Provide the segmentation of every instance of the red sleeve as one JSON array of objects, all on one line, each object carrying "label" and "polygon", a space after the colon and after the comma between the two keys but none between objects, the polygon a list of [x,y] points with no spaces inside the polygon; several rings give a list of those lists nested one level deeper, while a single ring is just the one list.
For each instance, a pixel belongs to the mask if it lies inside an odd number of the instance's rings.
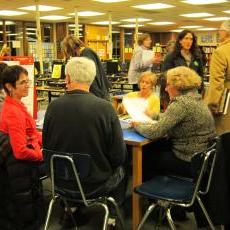
[{"label": "red sleeve", "polygon": [[11,110],[8,116],[8,122],[7,127],[8,125],[8,131],[10,139],[10,141],[13,151],[14,155],[16,159],[25,160],[35,161],[39,161],[43,159],[42,154],[40,147],[41,146],[35,146],[35,148],[33,149],[27,147],[26,123],[26,118],[25,120],[24,114],[17,110],[17,111],[13,110],[12,112]]}]

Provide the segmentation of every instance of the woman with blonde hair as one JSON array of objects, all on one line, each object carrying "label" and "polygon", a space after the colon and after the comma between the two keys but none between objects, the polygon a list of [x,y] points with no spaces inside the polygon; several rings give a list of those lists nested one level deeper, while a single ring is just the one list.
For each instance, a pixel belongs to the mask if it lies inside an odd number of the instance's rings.
[{"label": "woman with blonde hair", "polygon": [[[143,103],[145,107],[145,114],[151,117],[154,115],[158,114],[160,111],[160,101],[159,97],[155,94],[154,89],[156,85],[157,81],[157,78],[155,74],[149,71],[146,71],[141,74],[138,80],[138,86],[140,90],[139,91],[131,92],[124,96],[124,100],[127,99],[143,99],[142,102]],[[123,114],[127,112],[122,104],[120,111],[119,112]]]},{"label": "woman with blonde hair", "polygon": [[155,168],[152,164],[155,164],[153,159],[151,167],[153,169],[157,169],[169,171],[176,174],[181,174],[185,176],[189,176],[191,172],[190,167],[191,158],[195,152],[203,151],[208,146],[209,142],[215,135],[215,129],[213,117],[207,106],[202,99],[198,92],[201,82],[199,75],[194,71],[187,67],[180,66],[172,69],[167,72],[167,83],[166,90],[169,94],[170,98],[170,103],[165,112],[154,117],[159,122],[152,124],[134,124],[135,129],[144,136],[150,139],[156,139],[167,135],[171,143],[172,144],[167,146],[168,150],[166,152],[156,155],[159,157]]},{"label": "woman with blonde hair", "polygon": [[95,79],[91,85],[90,90],[90,92],[94,94],[96,96],[104,99],[109,100],[109,92],[110,84],[106,76],[101,63],[100,59],[96,53],[90,48],[85,45],[81,40],[76,37],[72,35],[67,35],[63,40],[61,44],[62,49],[66,60],[70,59],[72,57],[80,56],[85,57],[90,59],[95,62],[96,68],[96,75]]}]

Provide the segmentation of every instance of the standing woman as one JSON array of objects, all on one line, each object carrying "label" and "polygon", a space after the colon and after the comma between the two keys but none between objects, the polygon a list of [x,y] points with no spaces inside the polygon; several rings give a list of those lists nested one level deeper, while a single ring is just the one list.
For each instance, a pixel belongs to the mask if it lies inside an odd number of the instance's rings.
[{"label": "standing woman", "polygon": [[197,40],[195,35],[192,31],[188,30],[182,30],[178,35],[174,48],[172,52],[167,54],[163,62],[162,66],[162,70],[163,72],[175,67],[181,66],[185,66],[190,68],[192,69],[201,77],[202,81],[201,87],[199,90],[200,93],[203,89],[203,69],[202,56],[200,50],[197,45]]},{"label": "standing woman", "polygon": [[151,71],[151,70],[153,63],[157,63],[159,62],[158,58],[155,57],[154,52],[150,51],[152,40],[150,35],[145,33],[138,36],[138,45],[134,50],[130,64],[129,70],[128,73],[128,80],[130,84],[134,84],[134,90],[137,91],[138,89],[138,80],[141,73],[147,71]]},{"label": "standing woman", "polygon": [[41,148],[42,142],[41,134],[36,129],[35,122],[20,99],[28,95],[30,84],[27,70],[20,66],[16,65],[5,68],[2,74],[2,82],[6,95],[3,105],[0,118],[0,132],[8,136],[10,141],[11,151],[6,153],[1,152],[4,156],[7,175],[5,179],[7,185],[3,188],[7,190],[6,197],[1,197],[1,205],[3,205],[3,210],[5,222],[9,224],[8,228],[2,228],[5,229],[11,229],[22,230],[26,229],[35,230],[39,229],[39,218],[41,213],[40,206],[42,204],[41,185],[39,179],[39,172],[38,168],[40,163],[43,159]]},{"label": "standing woman", "polygon": [[110,84],[106,76],[101,63],[100,59],[96,53],[90,48],[86,47],[86,46],[81,40],[76,37],[72,35],[67,35],[63,40],[61,44],[62,49],[67,60],[72,57],[80,56],[85,57],[90,59],[95,62],[96,68],[96,76],[92,84],[91,83],[90,92],[92,93],[96,96],[104,99],[109,100],[109,92]]}]

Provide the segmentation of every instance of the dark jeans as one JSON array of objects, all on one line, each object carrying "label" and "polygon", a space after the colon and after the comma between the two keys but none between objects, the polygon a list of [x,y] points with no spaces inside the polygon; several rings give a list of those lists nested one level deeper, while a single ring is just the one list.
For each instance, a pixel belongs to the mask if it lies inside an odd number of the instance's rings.
[{"label": "dark jeans", "polygon": [[143,151],[143,181],[145,181],[151,179],[154,175],[165,174],[172,174],[181,176],[186,177],[191,177],[192,175],[191,168],[191,164],[182,160],[181,160],[175,156],[175,155],[171,150],[171,142],[166,139],[161,139],[149,145],[144,146]]}]

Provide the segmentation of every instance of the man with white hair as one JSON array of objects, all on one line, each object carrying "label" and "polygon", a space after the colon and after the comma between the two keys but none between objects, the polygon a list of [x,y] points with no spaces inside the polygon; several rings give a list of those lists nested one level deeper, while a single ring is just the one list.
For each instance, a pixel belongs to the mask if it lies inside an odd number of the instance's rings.
[{"label": "man with white hair", "polygon": [[67,93],[63,96],[51,102],[48,107],[45,116],[43,132],[43,148],[50,150],[55,150],[60,152],[79,153],[92,155],[93,163],[90,174],[86,183],[82,186],[87,190],[94,191],[100,188],[101,193],[105,192],[113,195],[115,193],[114,197],[116,200],[116,195],[121,187],[120,186],[124,180],[124,172],[123,167],[126,157],[126,148],[123,139],[122,132],[118,118],[110,102],[97,97],[89,92],[90,85],[93,81],[96,74],[96,68],[94,62],[87,58],[83,57],[73,57],[67,64],[65,69],[66,77]]},{"label": "man with white hair", "polygon": [[[211,58],[210,69],[210,78],[209,80],[210,84],[207,95],[205,98],[205,100],[214,115],[218,113],[219,108],[222,97],[225,89],[230,89],[230,19],[222,23],[219,29],[219,36],[221,43],[217,49],[213,53]],[[221,115],[215,116],[215,120],[217,131],[218,133],[222,133],[230,129],[230,103],[226,115]]]}]

